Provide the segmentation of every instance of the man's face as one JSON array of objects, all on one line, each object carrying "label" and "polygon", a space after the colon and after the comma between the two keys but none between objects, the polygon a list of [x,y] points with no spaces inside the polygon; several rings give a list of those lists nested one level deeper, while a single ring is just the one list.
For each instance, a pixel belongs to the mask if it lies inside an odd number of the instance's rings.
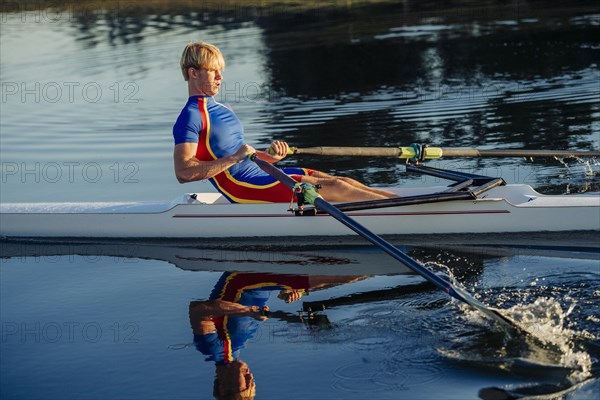
[{"label": "man's face", "polygon": [[255,385],[253,377],[246,363],[241,361],[237,361],[225,367],[219,377],[218,391],[220,396],[223,396],[235,393],[243,393],[247,396],[255,396]]},{"label": "man's face", "polygon": [[218,92],[220,88],[222,77],[223,79],[222,71],[214,69],[199,68],[197,69],[193,69],[193,71],[190,78],[193,80],[194,85],[199,92],[207,96],[215,96]]}]

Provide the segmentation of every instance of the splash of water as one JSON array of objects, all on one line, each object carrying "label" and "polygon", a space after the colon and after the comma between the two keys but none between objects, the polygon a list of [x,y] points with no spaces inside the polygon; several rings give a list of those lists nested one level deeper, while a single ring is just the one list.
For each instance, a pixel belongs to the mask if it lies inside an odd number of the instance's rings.
[{"label": "splash of water", "polygon": [[[513,361],[522,360],[538,367],[542,370],[557,368],[568,371],[566,378],[572,385],[583,381],[592,375],[592,358],[588,352],[582,350],[582,342],[598,339],[592,334],[585,331],[575,331],[569,327],[568,318],[574,311],[577,303],[573,298],[564,299],[571,303],[564,311],[559,300],[553,297],[538,297],[532,302],[524,303],[529,296],[528,292],[508,293],[504,291],[500,297],[509,296],[504,300],[518,301],[515,305],[505,309],[493,309],[513,323],[523,335],[518,335],[510,339],[514,343],[501,345],[493,356],[504,369],[511,369],[510,365],[514,365]],[[489,326],[490,322],[482,314],[465,304],[457,304],[467,319],[471,322],[481,326]],[[450,269],[439,263],[426,263],[428,268],[452,281],[454,285],[461,286],[456,280]],[[465,358],[468,352],[466,348],[461,349],[466,352],[462,355],[454,354],[451,358],[458,359]],[[453,351],[443,350],[443,354],[449,357]],[[514,341],[523,344],[515,346]],[[482,296],[481,291],[477,297]]]},{"label": "splash of water", "polygon": [[587,160],[576,158],[577,162],[583,165],[585,170],[585,175],[589,177],[593,177],[597,176],[600,172],[598,169],[594,170],[594,167],[599,167],[600,165],[600,160],[595,159],[595,158]]},{"label": "splash of water", "polygon": [[[583,168],[583,173],[585,177],[593,177],[597,176],[600,172],[596,167],[600,166],[600,161],[595,158],[585,159],[578,157],[574,157],[577,164]],[[570,175],[574,172],[573,170],[565,158],[558,157],[554,157],[557,161],[565,167]]]},{"label": "splash of water", "polygon": [[577,348],[576,341],[581,334],[570,329],[566,323],[566,319],[573,311],[577,304],[573,303],[564,311],[559,302],[553,298],[543,297],[536,299],[532,304],[518,304],[508,309],[501,311],[503,315],[512,320],[518,328],[527,333],[535,341],[542,346],[531,345],[528,359],[544,362],[551,362],[560,367],[566,368],[573,371],[568,378],[572,383],[581,381],[591,375],[592,359],[588,353]]},{"label": "splash of water", "polygon": [[[571,296],[562,299],[570,304],[564,308],[558,299],[550,296],[536,298],[533,302],[527,301],[531,293],[518,291],[511,293],[504,291],[501,296],[508,296],[505,301],[510,300],[514,305],[505,309],[495,309],[514,324],[522,334],[504,338],[503,343],[497,342],[497,346],[489,346],[490,336],[485,335],[487,344],[484,349],[477,345],[473,345],[473,341],[463,342],[461,337],[452,342],[459,347],[452,349],[436,349],[442,354],[456,360],[494,365],[507,370],[518,369],[525,365],[545,374],[550,373],[565,379],[572,385],[582,382],[592,375],[593,360],[589,353],[583,350],[582,343],[596,339],[594,335],[585,331],[576,331],[569,326],[569,318],[576,309],[577,301]],[[451,269],[442,263],[429,261],[424,264],[427,268],[458,286],[462,286],[456,279]],[[490,321],[479,312],[463,303],[456,303],[470,322],[480,326],[489,326]],[[479,356],[473,352],[483,351]],[[483,296],[481,291],[477,297]]]}]

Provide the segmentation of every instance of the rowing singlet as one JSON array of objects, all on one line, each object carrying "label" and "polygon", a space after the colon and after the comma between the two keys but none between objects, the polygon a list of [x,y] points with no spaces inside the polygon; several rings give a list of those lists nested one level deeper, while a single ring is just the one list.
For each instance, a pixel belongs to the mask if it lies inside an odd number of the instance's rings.
[{"label": "rowing singlet", "polygon": [[[222,300],[238,303],[247,306],[256,306],[260,308],[266,305],[271,293],[285,289],[308,290],[309,286],[308,276],[301,276],[281,274],[226,272],[222,276],[210,296],[210,300]],[[240,350],[245,347],[246,342],[256,336],[260,328],[258,322],[250,316],[220,316],[211,318],[215,325],[216,332],[202,335],[194,335],[194,344],[197,350],[207,356],[206,361],[213,361],[217,364],[228,364],[239,359]]]},{"label": "rowing singlet", "polygon": [[[175,145],[190,142],[198,144],[196,156],[200,161],[209,161],[232,155],[244,144],[243,127],[240,121],[229,106],[215,101],[213,97],[199,96],[191,96],[179,116],[173,128],[173,133]],[[261,170],[255,163],[249,160],[245,160],[237,164],[209,179],[213,186],[231,202],[244,203],[289,202],[292,197],[292,191]],[[285,172],[299,182],[302,175],[312,175],[314,171],[302,168],[284,168]]]}]

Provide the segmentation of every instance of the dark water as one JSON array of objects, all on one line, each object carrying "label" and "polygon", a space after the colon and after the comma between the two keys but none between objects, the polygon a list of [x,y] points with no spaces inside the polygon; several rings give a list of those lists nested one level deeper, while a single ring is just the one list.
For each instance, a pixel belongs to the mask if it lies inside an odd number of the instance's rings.
[{"label": "dark water", "polygon": [[[172,199],[184,189],[173,178],[171,154],[171,128],[188,93],[177,64],[182,48],[187,41],[201,39],[219,44],[226,57],[225,81],[217,100],[229,102],[244,123],[248,142],[262,149],[273,139],[284,139],[296,146],[338,145],[400,146],[415,142],[458,147],[597,150],[600,146],[598,47],[598,11],[596,2],[531,2],[493,3],[451,2],[357,3],[347,2],[266,3],[263,8],[230,3],[181,1],[173,4],[158,2],[107,3],[103,9],[91,2],[44,9],[43,3],[7,4],[2,14],[1,63],[2,99],[1,142],[3,201],[34,201],[42,197],[50,201],[103,199],[107,200]],[[598,191],[598,161],[568,159],[568,168],[556,160],[493,159],[489,160],[446,159],[435,164],[503,176],[509,182],[528,183],[541,190],[552,193]],[[351,176],[375,185],[432,183],[405,174],[396,160],[297,157],[282,164],[303,165]],[[211,189],[208,184],[196,184],[195,188]]]},{"label": "dark water", "polygon": [[[217,100],[229,102],[244,123],[248,143],[263,149],[273,137],[297,146],[399,146],[416,142],[455,147],[600,150],[599,8],[596,2],[394,2],[222,2],[89,3],[3,3],[0,24],[0,78],[1,84],[0,145],[2,202],[128,200],[170,200],[185,191],[211,188],[206,182],[184,187],[175,182],[172,170],[172,125],[188,94],[177,64],[186,42],[201,39],[218,44],[226,56],[225,81]],[[489,396],[491,386],[514,390],[530,384],[535,394],[550,390],[540,384],[574,387],[565,398],[586,399],[598,394],[597,349],[589,347],[600,335],[598,247],[561,249],[560,241],[538,250],[496,248],[486,256],[479,250],[409,249],[416,258],[449,266],[458,280],[488,305],[513,311],[535,330],[530,337],[510,337],[412,275],[377,275],[379,261],[365,261],[362,279],[342,278],[345,260],[359,257],[346,248],[334,282],[290,305],[277,298],[279,287],[268,298],[271,318],[252,325],[240,355],[256,379],[257,398],[368,398],[463,399]],[[199,251],[197,271],[183,270],[123,245],[115,252],[71,250],[58,254],[24,245],[22,255],[0,258],[1,335],[1,398],[126,398],[130,399],[211,398],[215,367],[193,344],[189,307],[208,301],[224,270],[219,253]],[[509,182],[526,183],[545,193],[598,192],[600,185],[597,160],[449,159],[429,164],[501,176]],[[283,165],[301,165],[351,176],[376,186],[440,184],[432,178],[407,176],[396,160],[343,158],[319,159],[305,156],[283,161]],[[282,271],[334,263],[325,250],[305,261],[256,252],[241,252],[241,270]],[[320,310],[310,317],[305,309]]]},{"label": "dark water", "polygon": [[[265,253],[252,266],[261,273],[249,272],[247,252],[237,254],[243,273],[218,272],[226,257],[217,250],[197,250],[197,261],[182,269],[171,262],[144,259],[141,248],[62,245],[58,246],[23,243],[6,252],[14,257],[0,259],[2,330],[2,398],[132,398],[210,398],[216,366],[207,350],[205,355],[196,348],[192,326],[198,327],[203,315],[219,315],[195,307],[209,307],[215,293],[221,293],[223,279],[227,277],[230,287],[238,287],[245,305],[250,292],[271,310],[268,319],[261,321],[229,314],[229,338],[243,343],[236,356],[247,363],[256,383],[257,398],[344,398],[357,399],[374,398],[456,399],[477,398],[482,390],[497,387],[514,390],[530,385],[539,394],[544,384],[568,388],[580,384],[567,398],[588,399],[598,390],[596,375],[598,348],[589,347],[600,333],[598,251],[496,248],[493,255],[476,247],[460,250],[404,249],[419,260],[449,266],[460,281],[487,304],[512,311],[513,318],[524,320],[532,334],[511,337],[470,309],[451,302],[445,293],[435,290],[416,275],[368,275],[380,265],[363,261],[365,276],[344,276],[347,261],[355,260],[358,252],[375,250],[346,249],[342,256],[325,258],[320,251],[303,258]],[[286,303],[278,296],[286,285],[311,288],[298,302]],[[267,273],[281,267],[291,272],[309,266],[315,267],[311,276]],[[256,287],[269,290],[258,295]]]}]

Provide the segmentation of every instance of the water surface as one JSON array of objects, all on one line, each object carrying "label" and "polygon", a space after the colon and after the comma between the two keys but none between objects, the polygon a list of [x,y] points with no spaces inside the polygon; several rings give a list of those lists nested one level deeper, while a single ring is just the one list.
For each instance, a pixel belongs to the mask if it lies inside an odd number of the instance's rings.
[{"label": "water surface", "polygon": [[[459,280],[485,302],[502,309],[518,306],[528,308],[531,312],[513,311],[513,318],[530,318],[529,322],[538,328],[531,335],[513,337],[426,283],[413,274],[344,276],[345,265],[321,258],[322,267],[338,268],[338,275],[319,276],[319,268],[308,277],[267,273],[275,268],[287,267],[290,272],[306,262],[290,257],[282,264],[281,255],[272,255],[277,262],[255,261],[255,272],[220,272],[220,252],[197,249],[198,258],[191,271],[163,261],[123,256],[124,247],[117,244],[112,255],[107,247],[72,247],[72,251],[52,253],[52,246],[20,243],[21,255],[0,259],[2,323],[2,398],[80,398],[210,398],[216,364],[195,348],[190,306],[208,301],[223,279],[250,279],[259,275],[263,286],[270,287],[290,279],[310,281],[313,288],[297,302],[287,303],[278,298],[280,287],[265,298],[271,313],[269,318],[249,326],[241,333],[246,339],[237,357],[247,363],[256,381],[258,398],[385,398],[454,399],[477,398],[482,389],[497,387],[514,390],[525,385],[558,384],[570,386],[584,381],[571,398],[589,398],[598,387],[593,373],[599,355],[587,347],[600,333],[598,310],[599,256],[597,251],[557,251],[550,257],[548,250],[497,248],[494,256],[474,247],[468,250],[404,249],[419,260],[451,267]],[[530,307],[543,299],[545,313]],[[344,254],[351,261],[359,248]],[[314,257],[304,261],[320,266]]]},{"label": "water surface", "polygon": [[[171,128],[188,94],[177,63],[182,49],[188,41],[200,39],[219,44],[227,60],[225,79],[218,100],[230,103],[244,124],[248,143],[264,149],[272,139],[283,139],[296,146],[338,145],[361,146],[396,146],[419,142],[451,147],[599,150],[600,145],[598,76],[598,12],[593,6],[568,7],[561,3],[477,7],[466,1],[446,8],[427,3],[401,6],[382,2],[338,8],[328,4],[320,8],[266,4],[265,9],[226,6],[197,8],[185,2],[171,7],[158,1],[144,6],[123,8],[109,2],[104,10],[81,6],[62,9],[37,9],[2,13],[2,106],[1,133],[2,182],[1,201],[129,200],[142,198],[170,200],[183,191],[211,189],[205,182],[182,187],[173,179]],[[437,164],[503,176],[509,182],[527,183],[548,192],[598,191],[597,162],[569,160],[569,169],[556,160],[445,160]],[[420,184],[421,178],[406,175],[395,159],[320,159],[300,157],[285,161],[283,165],[303,165],[350,176],[374,185]]]}]

